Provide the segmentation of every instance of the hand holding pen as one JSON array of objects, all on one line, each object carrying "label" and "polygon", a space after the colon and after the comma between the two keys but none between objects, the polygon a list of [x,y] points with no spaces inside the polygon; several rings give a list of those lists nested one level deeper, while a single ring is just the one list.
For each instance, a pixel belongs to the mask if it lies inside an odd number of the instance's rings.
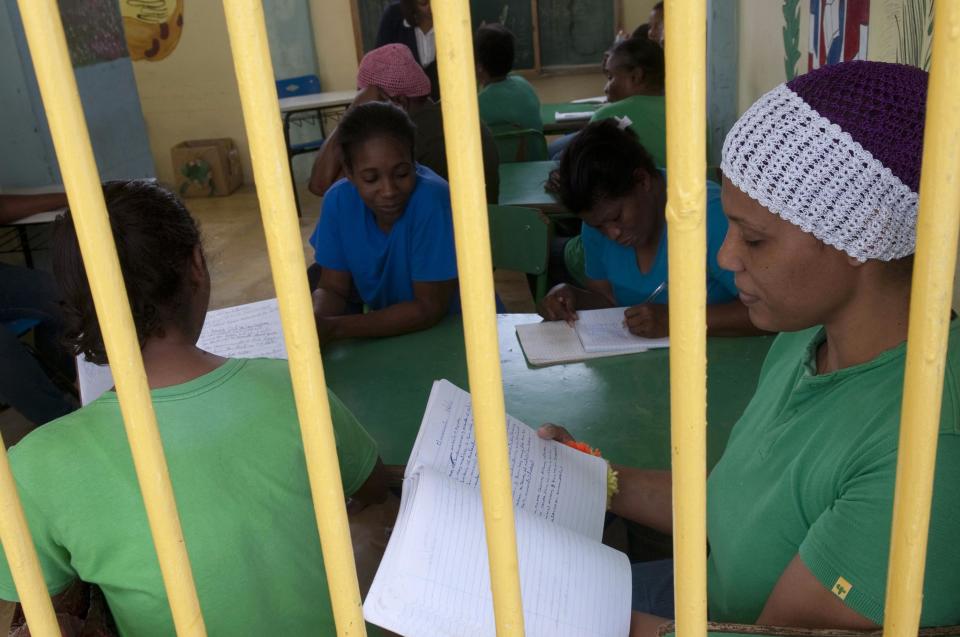
[{"label": "hand holding pen", "polygon": [[668,313],[668,306],[664,304],[652,304],[666,289],[667,282],[665,281],[658,285],[642,304],[632,306],[627,308],[624,313],[624,323],[628,330],[633,334],[647,338],[660,338],[668,335],[669,330]]}]

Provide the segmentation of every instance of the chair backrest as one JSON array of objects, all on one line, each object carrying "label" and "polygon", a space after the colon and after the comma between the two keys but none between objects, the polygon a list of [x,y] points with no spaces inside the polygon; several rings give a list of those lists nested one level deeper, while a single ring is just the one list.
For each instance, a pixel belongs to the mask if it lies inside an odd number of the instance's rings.
[{"label": "chair backrest", "polygon": [[283,79],[276,81],[277,90],[279,98],[291,97],[318,93],[322,92],[319,78],[315,75],[305,75],[296,77]]},{"label": "chair backrest", "polygon": [[530,129],[520,129],[513,127],[493,127],[492,131],[498,150],[501,163],[532,161],[543,161],[549,159],[546,140],[542,132]]},{"label": "chair backrest", "polygon": [[552,231],[552,224],[539,210],[524,207],[488,205],[491,246],[493,267],[497,269],[511,270],[537,276],[536,289],[534,293],[535,301],[539,301],[546,292],[547,271]]}]

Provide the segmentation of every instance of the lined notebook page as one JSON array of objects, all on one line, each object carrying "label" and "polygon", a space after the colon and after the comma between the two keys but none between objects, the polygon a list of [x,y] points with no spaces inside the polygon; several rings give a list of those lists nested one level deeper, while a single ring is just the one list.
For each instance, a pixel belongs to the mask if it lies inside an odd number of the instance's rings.
[{"label": "lined notebook page", "polygon": [[[287,358],[276,298],[208,312],[197,346],[216,355],[232,358]],[[76,358],[82,403],[87,405],[115,385],[109,366],[99,366],[88,362],[82,355]]]},{"label": "lined notebook page", "polygon": [[580,311],[574,328],[584,350],[589,353],[608,352],[624,353],[633,352],[640,352],[655,348],[664,348],[669,346],[669,338],[651,339],[645,338],[631,334],[625,324],[624,312],[628,308],[618,307],[595,310]]},{"label": "lined notebook page", "polygon": [[[540,439],[532,428],[508,415],[506,423],[515,507],[565,527],[599,542],[602,536],[606,504],[607,465],[605,461],[552,441]],[[417,438],[407,465],[408,475],[423,466],[429,467],[451,479],[474,488],[479,488],[479,474],[470,395],[445,379],[434,383]]]},{"label": "lined notebook page", "polygon": [[[404,481],[402,508],[391,540],[363,607],[366,620],[407,637],[443,635],[458,636],[493,636],[495,631],[480,492],[424,467]],[[516,515],[519,565],[526,634],[533,636],[624,636],[629,630],[631,594],[631,570],[625,554],[519,510]]]}]

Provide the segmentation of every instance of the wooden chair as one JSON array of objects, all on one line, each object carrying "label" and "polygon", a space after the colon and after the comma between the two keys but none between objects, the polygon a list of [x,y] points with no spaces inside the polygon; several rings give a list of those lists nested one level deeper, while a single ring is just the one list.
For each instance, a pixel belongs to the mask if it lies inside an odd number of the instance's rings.
[{"label": "wooden chair", "polygon": [[547,293],[547,268],[552,230],[551,222],[538,209],[509,206],[489,205],[489,221],[493,268],[523,272],[535,276],[534,301],[539,302]]}]

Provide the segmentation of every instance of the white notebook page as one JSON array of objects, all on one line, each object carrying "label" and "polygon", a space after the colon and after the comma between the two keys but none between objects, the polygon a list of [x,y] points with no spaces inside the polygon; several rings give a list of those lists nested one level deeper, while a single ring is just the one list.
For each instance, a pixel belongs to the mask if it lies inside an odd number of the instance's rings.
[{"label": "white notebook page", "polygon": [[[493,636],[495,631],[480,491],[453,481],[429,469],[422,468],[404,481],[402,507],[391,540],[363,607],[366,620],[408,637],[427,636]],[[516,514],[519,567],[526,633],[531,636],[582,637],[621,637],[629,631],[631,592],[631,571],[626,555],[520,510]]]},{"label": "white notebook page", "polygon": [[624,313],[627,308],[619,307],[603,309],[579,311],[574,327],[584,350],[591,353],[600,352],[640,352],[655,348],[664,348],[669,346],[669,338],[650,339],[631,334],[626,326]]}]

